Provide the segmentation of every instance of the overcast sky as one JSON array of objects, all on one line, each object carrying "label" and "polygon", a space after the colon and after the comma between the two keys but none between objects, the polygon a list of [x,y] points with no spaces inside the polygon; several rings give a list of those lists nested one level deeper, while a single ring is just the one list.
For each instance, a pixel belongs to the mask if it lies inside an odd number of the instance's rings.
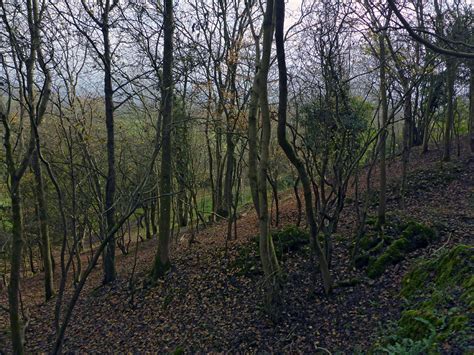
[{"label": "overcast sky", "polygon": [[[302,1],[303,0],[287,0],[286,5],[286,10],[287,16],[285,26],[287,27],[293,23],[298,16],[300,9]],[[290,18],[290,15],[294,15],[292,16]]]},{"label": "overcast sky", "polygon": [[288,0],[287,2],[287,6],[289,10],[294,10],[299,8],[301,4],[301,0]]}]

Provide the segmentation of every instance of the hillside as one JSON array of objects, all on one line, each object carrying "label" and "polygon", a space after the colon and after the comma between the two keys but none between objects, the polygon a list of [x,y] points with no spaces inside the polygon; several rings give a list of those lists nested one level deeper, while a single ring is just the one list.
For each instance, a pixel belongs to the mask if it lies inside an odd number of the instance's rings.
[{"label": "hillside", "polygon": [[[117,258],[119,280],[110,285],[100,288],[101,271],[98,267],[91,276],[76,308],[65,338],[64,351],[95,352],[161,351],[178,352],[204,351],[313,352],[319,350],[332,353],[337,351],[350,352],[369,349],[381,339],[388,326],[399,319],[404,305],[400,291],[403,276],[422,258],[433,258],[459,244],[472,244],[474,232],[474,164],[465,151],[452,163],[441,165],[437,150],[421,156],[416,150],[412,156],[405,210],[401,210],[395,198],[389,198],[389,208],[392,217],[413,219],[433,228],[440,238],[426,247],[410,253],[404,260],[389,268],[379,278],[369,279],[364,269],[352,269],[348,263],[355,216],[353,207],[349,202],[345,207],[335,244],[332,273],[339,285],[329,297],[324,296],[319,285],[315,288],[321,292],[312,293],[311,265],[305,248],[288,252],[282,263],[285,279],[282,297],[283,310],[280,321],[274,324],[261,309],[261,277],[257,262],[252,272],[245,272],[235,260],[242,257],[242,251],[252,246],[252,236],[257,235],[257,221],[253,212],[243,215],[238,222],[238,240],[231,240],[229,258],[224,257],[226,223],[222,223],[207,228],[196,236],[197,243],[188,244],[186,233],[173,246],[173,268],[154,288],[143,288],[143,281],[152,263],[156,247],[156,240],[139,243],[133,291],[129,288],[129,280],[134,261],[134,252]],[[44,305],[42,298],[42,275],[37,275],[22,282],[22,298],[30,320],[26,335],[26,351],[31,352],[48,352],[52,343],[52,319],[54,300]],[[296,209],[293,195],[287,194],[281,204],[281,227],[295,223]],[[0,349],[10,349],[7,327],[8,321],[7,312],[0,311]],[[439,346],[447,353],[461,352],[454,330]],[[390,186],[396,184],[398,175],[393,173],[390,177]],[[391,161],[390,170],[396,172],[398,161]],[[0,297],[1,304],[6,304],[6,291]]]}]

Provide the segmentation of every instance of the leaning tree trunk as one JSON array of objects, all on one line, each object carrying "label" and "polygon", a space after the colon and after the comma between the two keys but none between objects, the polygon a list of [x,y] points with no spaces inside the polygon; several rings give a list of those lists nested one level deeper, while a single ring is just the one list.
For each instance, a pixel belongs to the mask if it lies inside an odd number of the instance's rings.
[{"label": "leaning tree trunk", "polygon": [[286,137],[287,95],[288,97],[286,60],[284,46],[284,19],[285,9],[284,0],[276,0],[276,31],[275,36],[279,73],[279,97],[278,120],[278,140],[281,147],[290,161],[296,168],[303,187],[306,216],[310,229],[310,239],[312,248],[314,252],[319,259],[319,263],[324,289],[326,294],[330,293],[332,289],[332,280],[326,258],[320,243],[317,237],[318,231],[313,206],[311,186],[309,178],[303,162],[297,156]]},{"label": "leaning tree trunk", "polygon": [[173,117],[173,75],[172,71],[173,61],[173,32],[174,28],[173,11],[173,0],[164,0],[164,36],[163,59],[162,106],[162,141],[161,172],[160,176],[161,190],[160,212],[159,219],[159,232],[158,249],[156,254],[152,272],[152,280],[155,280],[163,275],[170,267],[170,259],[169,252],[170,246],[171,194],[172,190],[171,137]]}]

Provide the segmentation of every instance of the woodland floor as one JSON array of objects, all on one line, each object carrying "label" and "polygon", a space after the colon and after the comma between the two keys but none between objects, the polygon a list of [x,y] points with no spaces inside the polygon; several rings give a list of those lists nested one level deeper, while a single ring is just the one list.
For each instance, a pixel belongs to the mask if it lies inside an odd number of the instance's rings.
[{"label": "woodland floor", "polygon": [[[110,286],[100,287],[102,274],[100,266],[92,273],[75,309],[72,321],[66,333],[63,351],[95,352],[160,351],[202,351],[315,352],[323,347],[331,352],[354,353],[368,348],[380,333],[382,325],[399,318],[402,301],[399,295],[401,278],[417,259],[461,242],[472,244],[474,233],[474,163],[463,149],[460,158],[454,158],[462,167],[461,172],[448,184],[435,185],[408,193],[403,211],[393,194],[389,196],[388,209],[391,213],[406,215],[428,224],[444,224],[447,228],[442,232],[440,241],[414,253],[408,258],[375,280],[364,279],[363,283],[350,287],[337,288],[330,297],[322,295],[320,282],[314,287],[310,271],[312,267],[308,259],[298,254],[290,255],[281,266],[286,275],[283,296],[283,316],[277,324],[272,323],[262,310],[261,276],[241,276],[229,266],[241,245],[257,234],[257,219],[250,211],[238,220],[238,239],[230,242],[228,260],[224,258],[226,222],[206,228],[196,236],[197,242],[189,246],[185,235],[172,247],[173,268],[158,285],[148,290],[141,287],[155,255],[156,240],[140,243],[136,268],[137,286],[132,303],[128,283],[134,260],[134,252],[117,258],[118,280]],[[49,350],[53,342],[52,321],[54,301],[45,304],[42,300],[42,274],[22,281],[22,297],[31,319],[26,335],[26,348],[28,352],[44,352]],[[348,203],[341,219],[338,233],[343,236],[336,239],[332,273],[336,281],[356,277],[365,277],[364,271],[354,270],[349,265],[349,247],[355,225],[354,207]],[[439,169],[439,152],[434,150],[423,156],[415,149],[411,158],[411,169]],[[286,195],[281,204],[281,225],[295,223],[296,209],[292,195]],[[0,349],[9,352],[8,315],[0,309]],[[392,161],[388,170],[393,183],[399,178],[400,162]],[[0,304],[7,305],[6,292],[1,292]]]}]

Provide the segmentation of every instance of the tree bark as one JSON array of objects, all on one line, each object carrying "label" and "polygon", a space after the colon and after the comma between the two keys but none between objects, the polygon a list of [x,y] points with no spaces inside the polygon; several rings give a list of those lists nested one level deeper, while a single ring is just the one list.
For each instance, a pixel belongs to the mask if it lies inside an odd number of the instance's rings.
[{"label": "tree bark", "polygon": [[8,287],[8,293],[10,317],[10,327],[12,342],[12,348],[15,354],[23,354],[24,352],[23,325],[19,313],[20,302],[19,298],[20,280],[20,273],[22,256],[23,236],[23,222],[21,208],[21,202],[20,181],[17,177],[13,177],[11,191],[12,213],[12,221],[13,227],[12,236],[11,259],[10,283]]},{"label": "tree bark", "polygon": [[[326,294],[330,293],[332,289],[332,280],[326,258],[319,241],[317,237],[318,233],[316,220],[313,206],[311,186],[309,178],[303,162],[300,160],[287,140],[286,136],[287,104],[288,89],[287,84],[287,74],[284,44],[284,19],[285,9],[284,0],[276,0],[276,31],[275,36],[279,74],[279,96],[278,119],[278,141],[282,149],[290,161],[296,168],[303,187],[306,216],[310,229],[310,242],[315,255],[319,258],[319,263],[324,289]],[[314,264],[317,261],[313,260]]]},{"label": "tree bark", "polygon": [[173,75],[172,71],[173,61],[173,33],[174,29],[173,8],[173,0],[164,0],[164,36],[163,59],[162,108],[162,142],[161,171],[160,178],[162,198],[160,202],[159,231],[158,249],[155,258],[152,274],[152,280],[155,280],[163,275],[170,267],[170,258],[169,254],[170,240],[171,198],[172,187],[171,138],[173,119]]},{"label": "tree bark", "polygon": [[[104,83],[105,105],[107,140],[107,159],[108,169],[106,182],[105,201],[105,208],[107,227],[107,232],[111,230],[115,224],[115,198],[116,182],[115,159],[114,115],[113,91],[112,84],[111,52],[109,36],[109,24],[108,17],[110,9],[108,8],[104,11],[102,29],[104,44]],[[104,276],[103,283],[106,284],[116,279],[115,258],[115,236],[112,236],[105,249],[104,260]]]},{"label": "tree bark", "polygon": [[470,73],[469,99],[469,118],[470,146],[471,155],[474,155],[474,60],[472,60],[469,65]]},{"label": "tree bark", "polygon": [[382,115],[381,124],[382,128],[379,141],[380,158],[379,163],[379,176],[380,182],[379,195],[378,218],[377,223],[379,227],[385,225],[386,204],[386,191],[387,187],[386,178],[386,142],[387,136],[388,114],[387,88],[386,77],[386,60],[385,39],[386,33],[383,29],[378,36],[380,53],[380,69],[379,73],[380,77],[380,95]]},{"label": "tree bark", "polygon": [[406,191],[406,185],[411,146],[412,140],[411,141],[412,125],[413,122],[412,117],[412,111],[411,92],[409,88],[405,88],[405,93],[406,97],[404,103],[404,114],[403,137],[402,165],[402,177],[401,182],[400,197],[403,202],[404,195]]},{"label": "tree bark", "polygon": [[[252,194],[259,220],[259,250],[264,273],[265,303],[268,312],[273,318],[278,315],[278,307],[280,300],[280,270],[269,228],[269,221],[267,187],[267,174],[269,154],[269,146],[271,133],[270,114],[268,100],[268,89],[267,85],[274,25],[273,17],[274,11],[274,0],[267,1],[262,27],[263,36],[262,55],[261,61],[257,61],[257,68],[252,89],[252,96],[249,111],[249,176]],[[257,165],[257,112],[258,102],[260,106],[262,127],[260,146],[260,161]],[[257,43],[257,59],[259,53]]]},{"label": "tree bark", "polygon": [[446,61],[446,83],[447,109],[444,130],[444,142],[443,161],[449,161],[451,157],[452,134],[454,122],[454,87],[456,71],[456,64],[454,59],[448,58]]},{"label": "tree bark", "polygon": [[48,223],[47,210],[47,206],[44,191],[44,184],[41,167],[39,159],[39,155],[37,151],[33,155],[32,164],[36,185],[36,196],[38,204],[38,211],[40,230],[40,235],[42,251],[42,255],[45,279],[44,281],[45,293],[45,298],[47,302],[54,294],[53,271],[51,253],[51,246]]}]

